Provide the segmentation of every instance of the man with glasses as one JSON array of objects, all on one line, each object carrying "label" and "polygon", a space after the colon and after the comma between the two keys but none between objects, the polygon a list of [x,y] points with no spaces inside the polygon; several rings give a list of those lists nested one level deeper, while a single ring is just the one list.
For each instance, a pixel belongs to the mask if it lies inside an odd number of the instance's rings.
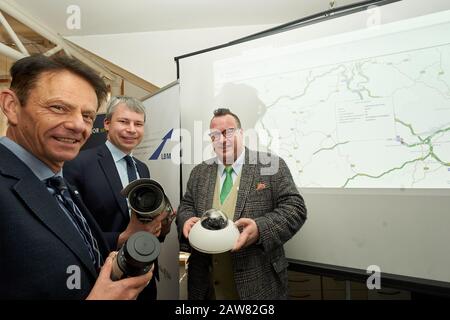
[{"label": "man with glasses", "polygon": [[[299,230],[306,218],[306,209],[303,199],[297,189],[287,166],[281,158],[269,154],[252,151],[243,145],[243,131],[239,118],[228,109],[217,109],[210,123],[210,136],[216,156],[215,161],[206,161],[196,166],[191,173],[185,194],[178,209],[177,221],[182,249],[191,251],[188,272],[188,299],[287,299],[287,262],[282,245]],[[212,208],[219,209],[227,215],[241,231],[240,235],[231,252],[211,255],[201,253],[189,247],[187,240],[190,230],[204,212]]]}]

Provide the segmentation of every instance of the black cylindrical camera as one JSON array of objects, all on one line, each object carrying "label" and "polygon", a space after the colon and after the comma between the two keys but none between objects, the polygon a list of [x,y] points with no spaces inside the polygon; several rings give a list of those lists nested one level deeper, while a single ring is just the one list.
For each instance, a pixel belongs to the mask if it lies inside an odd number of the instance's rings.
[{"label": "black cylindrical camera", "polygon": [[124,278],[142,275],[148,272],[151,268],[153,263],[159,255],[160,251],[160,241],[153,235],[144,231],[140,231],[135,233],[126,241],[118,252],[113,262],[111,277],[113,281],[119,280]]},{"label": "black cylindrical camera", "polygon": [[173,209],[168,198],[167,198],[161,185],[155,181],[148,178],[141,178],[132,182],[121,191],[122,195],[128,198],[131,209],[137,216],[140,221],[145,222],[150,221],[160,214],[165,211],[169,212],[167,219],[168,219],[167,223],[171,223],[174,217],[173,213]]}]

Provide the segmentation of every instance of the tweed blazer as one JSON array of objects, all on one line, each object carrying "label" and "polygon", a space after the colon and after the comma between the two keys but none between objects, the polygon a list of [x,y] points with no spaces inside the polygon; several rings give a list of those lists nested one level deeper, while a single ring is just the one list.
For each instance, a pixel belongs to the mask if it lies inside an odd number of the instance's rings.
[{"label": "tweed blazer", "polygon": [[[270,154],[251,151],[246,148],[245,161],[243,166],[234,217],[234,221],[244,217],[254,219],[259,231],[259,239],[256,243],[238,251],[232,253],[233,272],[237,290],[241,299],[287,299],[287,262],[284,251],[283,244],[291,238],[301,227],[306,219],[306,209],[304,201],[297,189],[287,166],[283,159]],[[180,244],[180,249],[191,252],[188,271],[188,299],[207,299],[211,289],[210,283],[211,255],[201,253],[191,248],[182,233],[184,223],[190,218],[195,216],[200,217],[203,212],[212,208],[214,192],[217,175],[217,161],[210,160],[197,165],[191,172],[186,191],[178,209],[177,222]]]}]

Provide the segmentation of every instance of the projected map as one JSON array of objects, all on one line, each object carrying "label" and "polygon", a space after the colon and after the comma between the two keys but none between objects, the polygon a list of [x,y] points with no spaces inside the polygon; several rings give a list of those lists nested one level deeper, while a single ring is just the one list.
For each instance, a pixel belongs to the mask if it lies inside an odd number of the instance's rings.
[{"label": "projected map", "polygon": [[[321,53],[314,49],[307,54],[293,50],[251,60],[248,56],[234,61],[224,60],[215,64],[216,78],[216,94],[229,83],[254,88],[265,108],[255,124],[261,145],[273,150],[287,161],[298,187],[393,188],[450,188],[450,44],[440,43],[433,46],[422,47],[371,56],[369,47],[365,57],[346,61],[336,61],[332,58],[330,63],[319,63],[309,68],[305,64],[306,57]],[[340,48],[345,51],[360,47],[365,43],[355,43]],[[265,68],[256,68],[262,62]],[[448,35],[448,25],[445,29]]]}]

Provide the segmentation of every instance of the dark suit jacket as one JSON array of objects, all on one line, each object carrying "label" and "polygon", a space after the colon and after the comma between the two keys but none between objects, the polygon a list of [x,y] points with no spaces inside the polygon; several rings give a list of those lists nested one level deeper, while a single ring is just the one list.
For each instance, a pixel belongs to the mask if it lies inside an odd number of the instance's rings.
[{"label": "dark suit jacket", "polygon": [[[65,163],[63,170],[63,177],[76,188],[80,194],[83,201],[94,217],[100,227],[105,233],[109,243],[116,243],[120,233],[125,230],[130,220],[126,198],[119,193],[123,187],[111,153],[105,144],[98,147],[82,151],[74,160]],[[158,270],[157,263],[155,263],[154,276],[151,282],[140,296],[148,295],[150,289],[152,293],[156,299],[156,283],[154,279],[158,277]],[[146,165],[142,162],[135,158],[136,165],[140,178],[149,178],[150,174]]]},{"label": "dark suit jacket", "polygon": [[[95,283],[98,274],[82,239],[55,199],[49,192],[46,187],[25,164],[6,148],[0,144],[0,262],[0,273],[3,277],[0,281],[0,299],[85,299]],[[99,245],[100,250],[104,258],[108,255],[109,249],[100,229],[77,194],[69,187],[73,199],[87,221]],[[74,280],[71,276],[77,277],[79,271],[81,283],[80,289],[69,289],[67,284],[75,284]]]},{"label": "dark suit jacket", "polygon": [[[278,168],[272,172],[268,170],[271,165],[261,159],[268,159],[269,155],[264,153],[257,153],[246,149],[245,161],[241,173],[240,183],[234,217],[234,222],[242,217],[254,219],[258,227],[260,237],[257,243],[233,253],[232,258],[234,278],[237,290],[241,299],[287,299],[287,262],[283,248],[283,244],[295,234],[303,224],[306,218],[306,208],[304,202],[295,185],[290,172],[284,161],[276,156],[272,156],[272,164],[278,164]],[[177,214],[177,223],[180,240],[180,248],[191,251],[188,272],[188,299],[206,299],[211,291],[209,273],[211,266],[211,256],[191,249],[183,235],[182,230],[185,221],[191,217],[198,216],[212,207],[217,175],[217,163],[208,162],[201,163],[192,170],[187,186],[186,192],[180,204]]]}]

